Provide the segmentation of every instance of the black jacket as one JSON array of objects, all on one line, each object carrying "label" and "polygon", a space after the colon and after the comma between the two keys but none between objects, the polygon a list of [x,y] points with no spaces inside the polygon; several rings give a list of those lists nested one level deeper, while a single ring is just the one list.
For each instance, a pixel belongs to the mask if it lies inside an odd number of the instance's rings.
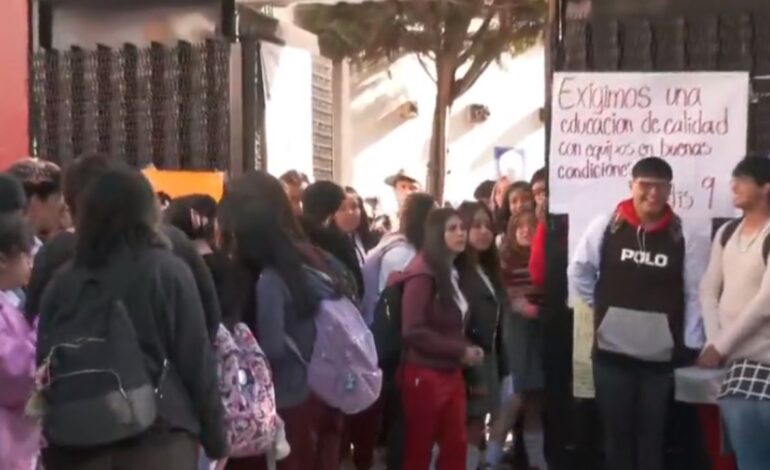
[{"label": "black jacket", "polygon": [[[161,396],[158,410],[160,422],[174,429],[184,430],[198,436],[209,458],[222,458],[226,453],[227,447],[223,424],[223,408],[219,391],[215,357],[206,332],[203,310],[191,271],[179,258],[166,249],[161,247],[146,249],[132,256],[138,261],[131,269],[136,270],[126,277],[132,278],[123,300],[134,325],[150,376],[161,382]],[[58,271],[48,286],[40,306],[38,364],[47,354],[48,326],[56,315],[62,312],[61,305],[76,304],[80,285],[87,273],[81,268],[69,264]],[[164,379],[160,381],[163,362],[167,358],[170,364]]]},{"label": "black jacket", "polygon": [[[496,354],[498,365],[498,372],[501,379],[509,374],[507,355],[503,349],[502,326],[502,318],[510,312],[506,294],[497,285],[496,289],[497,293],[493,294],[478,272],[474,269],[464,275],[461,281],[461,288],[468,303],[469,310],[466,325],[466,336],[473,344],[482,348],[486,355]],[[466,378],[471,386],[480,385],[484,381],[483,368],[477,367],[466,370]]]},{"label": "black jacket", "polygon": [[[171,225],[162,225],[161,231],[170,241],[174,254],[184,261],[192,272],[203,307],[209,337],[213,340],[222,319],[222,315],[217,293],[212,275],[203,259],[198,253],[196,248],[183,232]],[[75,249],[75,234],[71,232],[61,232],[42,247],[35,259],[26,297],[25,310],[27,316],[32,322],[39,312],[41,299],[47,286],[58,270],[74,257]]]}]

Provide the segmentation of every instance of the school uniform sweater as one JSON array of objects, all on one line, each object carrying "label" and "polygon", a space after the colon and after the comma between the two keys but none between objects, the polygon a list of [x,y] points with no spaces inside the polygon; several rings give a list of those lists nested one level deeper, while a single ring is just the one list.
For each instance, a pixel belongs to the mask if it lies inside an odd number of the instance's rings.
[{"label": "school uniform sweater", "polygon": [[467,303],[464,299],[447,306],[438,299],[435,284],[435,276],[422,255],[418,255],[402,274],[396,275],[406,277],[402,300],[402,331],[405,355],[405,362],[423,367],[445,371],[461,370],[461,361],[467,347],[472,344],[465,337],[465,315],[467,311]]},{"label": "school uniform sweater", "polygon": [[745,359],[770,364],[770,274],[767,263],[763,258],[763,242],[770,232],[770,223],[755,236],[748,237],[742,236],[742,223],[723,248],[721,242],[724,226],[717,234],[713,243],[710,263],[701,286],[701,299],[708,343],[713,345],[731,361]]},{"label": "school uniform sweater", "polygon": [[[643,228],[630,200],[620,203],[613,213],[599,217],[591,224],[576,248],[568,273],[572,299],[578,298],[594,308],[597,354],[620,356],[646,362],[669,363],[682,355],[684,348],[699,349],[703,344],[702,322],[698,300],[698,283],[704,268],[704,258],[695,239],[669,207],[657,226]],[[672,356],[667,358],[664,351],[669,346]]]}]

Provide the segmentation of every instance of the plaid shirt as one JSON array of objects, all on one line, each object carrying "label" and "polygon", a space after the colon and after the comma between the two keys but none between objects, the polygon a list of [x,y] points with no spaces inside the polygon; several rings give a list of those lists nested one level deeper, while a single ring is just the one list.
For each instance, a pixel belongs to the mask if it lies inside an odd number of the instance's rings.
[{"label": "plaid shirt", "polygon": [[728,372],[723,383],[719,398],[724,398],[728,397],[759,400],[765,401],[770,400],[770,365],[748,360],[740,360],[731,364]]}]

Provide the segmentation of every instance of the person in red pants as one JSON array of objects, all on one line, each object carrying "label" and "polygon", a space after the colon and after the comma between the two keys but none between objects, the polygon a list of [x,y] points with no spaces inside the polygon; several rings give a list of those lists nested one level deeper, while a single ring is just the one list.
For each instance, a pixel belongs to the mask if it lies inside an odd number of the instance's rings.
[{"label": "person in red pants", "polygon": [[439,209],[429,214],[423,249],[402,274],[407,277],[404,287],[402,309],[402,323],[404,362],[401,372],[401,382],[406,433],[403,470],[429,470],[433,445],[437,442],[439,450],[436,470],[465,470],[467,454],[466,401],[463,366],[480,365],[485,357],[482,349],[473,345],[465,338],[464,325],[468,310],[468,303],[460,290],[459,285],[467,239],[467,229],[454,209]]}]

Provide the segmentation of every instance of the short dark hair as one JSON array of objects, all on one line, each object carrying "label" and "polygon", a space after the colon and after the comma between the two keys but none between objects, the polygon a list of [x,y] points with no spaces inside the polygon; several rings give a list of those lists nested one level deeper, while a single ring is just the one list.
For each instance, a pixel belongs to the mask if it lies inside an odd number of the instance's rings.
[{"label": "short dark hair", "polygon": [[657,157],[650,157],[639,160],[633,167],[632,172],[632,178],[634,179],[647,177],[650,178],[657,178],[669,181],[673,181],[673,171],[670,165],[664,159]]},{"label": "short dark hair", "polygon": [[476,189],[473,196],[477,200],[487,199],[491,198],[493,193],[496,182],[492,180],[486,180],[481,183]]},{"label": "short dark hair", "polygon": [[63,185],[63,197],[70,211],[73,216],[77,215],[78,201],[85,190],[89,185],[111,169],[128,168],[125,164],[118,160],[101,153],[85,154],[79,157],[65,169]]},{"label": "short dark hair", "polygon": [[0,174],[0,213],[5,214],[5,213],[22,212],[27,208],[27,198],[23,187],[20,181],[15,177],[9,174]]},{"label": "short dark hair", "polygon": [[0,253],[6,256],[12,257],[22,253],[30,253],[34,245],[34,234],[31,228],[20,213],[4,213],[0,215]]},{"label": "short dark hair", "polygon": [[763,156],[747,156],[739,162],[733,171],[732,176],[735,177],[742,177],[751,178],[757,185],[762,186],[770,183],[770,159]]},{"label": "short dark hair", "polygon": [[346,196],[343,188],[335,183],[330,181],[317,181],[306,188],[302,196],[303,213],[305,217],[317,223],[323,223],[331,216],[336,213]]},{"label": "short dark hair", "polygon": [[541,168],[535,172],[531,178],[530,183],[531,187],[538,183],[542,181],[546,181],[547,177],[547,175],[546,168]]}]

